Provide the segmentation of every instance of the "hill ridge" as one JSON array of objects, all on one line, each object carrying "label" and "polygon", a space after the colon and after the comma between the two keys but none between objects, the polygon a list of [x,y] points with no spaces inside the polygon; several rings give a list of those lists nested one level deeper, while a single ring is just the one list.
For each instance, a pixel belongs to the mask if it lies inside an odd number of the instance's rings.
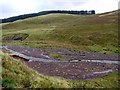
[{"label": "hill ridge", "polygon": [[71,14],[84,15],[88,15],[95,14],[95,10],[91,10],[89,11],[85,10],[84,12],[84,10],[78,11],[74,11],[60,10],[52,10],[50,11],[43,11],[36,13],[27,14],[16,16],[11,17],[3,19],[1,19],[2,23],[11,22],[18,21],[16,20],[24,19],[28,18],[33,17],[44,15],[57,13],[66,14]]}]

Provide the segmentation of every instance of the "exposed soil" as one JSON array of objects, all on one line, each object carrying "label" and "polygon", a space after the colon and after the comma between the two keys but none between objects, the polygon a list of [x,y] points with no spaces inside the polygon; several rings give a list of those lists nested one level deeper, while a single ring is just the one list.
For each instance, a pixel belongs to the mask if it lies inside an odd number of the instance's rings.
[{"label": "exposed soil", "polygon": [[[94,62],[80,62],[82,61],[76,62],[48,62],[34,61],[26,61],[25,58],[21,58],[16,56],[13,56],[13,57],[24,61],[27,65],[33,69],[38,71],[40,73],[46,75],[58,77],[62,77],[68,79],[79,80],[83,80],[92,79],[94,78],[103,76],[108,74],[109,73],[116,71],[118,71],[118,65],[114,64],[110,64]],[[47,59],[51,59],[51,57],[49,57],[49,53],[53,52],[55,53],[59,53],[65,57],[64,61],[65,60],[72,60],[79,59],[79,60],[83,59],[87,59],[92,60],[92,59],[97,60],[118,60],[118,56],[117,55],[107,54],[100,54],[89,52],[75,52],[65,49],[40,49],[34,48],[16,47],[7,47],[13,50],[29,56],[36,57],[41,59],[43,58]]]},{"label": "exposed soil", "polygon": [[19,40],[21,41],[26,39],[29,35],[25,33],[19,33],[15,34],[11,34],[3,35],[3,39],[2,37],[3,41],[7,41],[6,40],[8,41]]},{"label": "exposed soil", "polygon": [[118,55],[108,54],[104,54],[89,52],[83,52],[71,51],[67,49],[60,48],[56,49],[55,47],[55,49],[51,48],[42,49],[41,47],[41,49],[33,48],[17,47],[7,47],[13,50],[29,56],[40,58],[42,58],[49,59],[47,58],[55,59],[51,57],[50,56],[51,53],[56,53],[62,56],[63,57],[62,60],[68,60],[66,61],[77,60],[87,59],[92,60],[113,60],[117,61],[119,60]]}]

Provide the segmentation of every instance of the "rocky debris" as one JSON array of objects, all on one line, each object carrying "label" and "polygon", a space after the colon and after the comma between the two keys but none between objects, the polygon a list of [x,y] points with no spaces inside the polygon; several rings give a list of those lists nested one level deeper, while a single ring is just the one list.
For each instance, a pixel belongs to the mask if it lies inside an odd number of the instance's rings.
[{"label": "rocky debris", "polygon": [[60,55],[62,55],[60,56],[64,58],[61,58],[65,61],[69,61],[76,60],[80,61],[84,59],[89,60],[107,60],[120,61],[118,57],[120,57],[116,54],[117,55],[109,54],[104,54],[89,52],[72,51],[68,50],[69,49],[59,48],[61,49],[57,48],[56,49],[54,48],[55,49],[51,48],[44,48],[46,49],[41,48],[37,49],[39,48],[33,48],[19,47],[16,46],[12,47],[14,46],[9,46],[8,48],[13,50],[19,52],[28,56],[39,58],[49,59],[53,59],[49,56],[51,52],[52,53],[56,53]]},{"label": "rocky debris", "polygon": [[[78,57],[82,55],[78,54],[81,52],[73,52],[66,49],[49,49],[43,50],[35,48],[33,49],[34,48],[17,47],[9,47],[5,49],[7,49],[9,51],[13,51],[13,53],[23,53],[20,55],[24,56],[28,55],[27,57],[31,56],[30,57],[31,59],[29,61],[25,60],[27,58],[23,58],[21,57],[16,55],[12,55],[12,57],[17,58],[21,59],[19,60],[24,60],[24,61],[27,65],[35,70],[36,70],[40,73],[46,75],[58,77],[62,77],[67,79],[80,80],[84,80],[91,79],[95,78],[100,77],[109,73],[116,71],[118,71],[118,69],[119,63],[118,65],[116,64],[103,63],[97,62],[84,62],[79,58],[78,60],[70,61],[66,61],[50,60],[50,59],[49,55],[48,57],[44,56],[43,52],[44,53],[47,53],[52,52],[52,51],[57,53],[59,50],[59,54],[61,51],[61,53],[69,56],[74,55],[74,57],[78,56]],[[106,57],[108,56],[101,56],[104,54],[100,54],[89,52],[85,52],[85,58],[89,58],[90,55],[94,55],[94,57],[90,56],[95,59],[95,58],[102,59],[100,58],[102,57],[98,58],[99,56]],[[112,55],[108,55],[110,58],[111,56],[113,60],[111,61],[115,61],[117,57],[117,56]],[[48,55],[50,54],[46,54],[44,55]],[[3,48],[4,50],[5,48],[5,47]],[[48,59],[45,59],[46,58]]]},{"label": "rocky debris", "polygon": [[[40,73],[46,75],[52,76],[61,77],[68,79],[77,80],[86,80],[95,78],[100,77],[112,72],[117,71],[118,66],[116,65],[108,64],[98,63],[100,64],[96,63],[82,62],[73,63],[71,62],[67,63],[69,62],[64,62],[54,63],[56,62],[49,63],[34,61],[30,62],[25,62],[28,66],[36,70]],[[103,66],[104,64],[104,68]]]}]

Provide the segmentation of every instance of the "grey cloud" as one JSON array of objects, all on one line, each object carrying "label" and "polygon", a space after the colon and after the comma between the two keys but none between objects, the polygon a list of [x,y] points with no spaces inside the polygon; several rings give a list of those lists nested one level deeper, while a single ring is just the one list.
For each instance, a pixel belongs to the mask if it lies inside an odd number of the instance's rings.
[{"label": "grey cloud", "polygon": [[[0,18],[12,16],[17,15],[30,13],[34,13],[47,10],[75,10],[84,9],[88,8],[87,9],[92,7],[91,1],[92,2],[93,2],[94,7],[92,8],[96,10],[96,11],[103,12],[104,12],[104,9],[100,9],[99,11],[99,8],[101,8],[96,6],[99,5],[107,1],[105,0],[97,0],[99,1],[94,0],[18,0],[21,2],[23,2],[23,4],[24,5],[19,5],[21,4],[15,2],[19,2],[16,0],[4,0],[4,3],[2,3],[1,4],[2,0],[0,0],[0,9],[2,8],[2,10],[0,10],[0,13],[1,13],[4,15],[0,16]],[[108,6],[110,1],[112,2],[115,2],[114,0],[108,0],[109,1],[108,3]],[[111,7],[115,6],[114,4],[113,6],[109,6],[108,9],[108,11],[110,7],[112,9]],[[116,2],[119,1],[120,0],[116,0]],[[102,3],[97,3],[100,1]],[[107,5],[107,4],[105,5],[106,7]],[[24,1],[26,1],[25,2],[24,4]],[[29,7],[26,6],[28,5]],[[90,5],[91,3],[91,7]],[[87,6],[84,6],[85,5]]]}]

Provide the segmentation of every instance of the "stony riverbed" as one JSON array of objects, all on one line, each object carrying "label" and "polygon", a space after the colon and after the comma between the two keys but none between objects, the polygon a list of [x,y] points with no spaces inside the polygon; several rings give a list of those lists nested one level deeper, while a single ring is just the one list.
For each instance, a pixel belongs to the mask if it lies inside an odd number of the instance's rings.
[{"label": "stony riverbed", "polygon": [[[104,60],[119,61],[117,55],[107,54],[101,54],[89,52],[78,52],[72,51],[65,49],[53,49],[49,48],[43,49],[32,48],[18,47],[6,46],[8,47],[3,47],[4,50],[11,51],[9,50],[16,52],[27,56],[34,57],[33,60],[32,59],[27,61],[23,58],[21,58],[16,55],[17,56],[13,55],[12,57],[22,60],[30,67],[35,70],[42,74],[47,75],[58,77],[62,77],[68,79],[81,80],[85,80],[94,78],[103,76],[108,74],[109,73],[116,71],[118,71],[118,68],[119,64],[115,64],[113,63],[109,64],[109,63],[91,62],[83,62],[82,60],[101,60],[101,62]],[[59,53],[63,56],[65,57],[62,61],[58,60],[56,60],[52,57],[48,54],[52,53],[50,52],[55,53]],[[47,61],[53,60],[53,61],[55,60],[55,62],[45,62],[41,60],[49,60]],[[39,60],[35,61],[34,59],[36,58]],[[59,62],[56,62],[57,61]]]}]

